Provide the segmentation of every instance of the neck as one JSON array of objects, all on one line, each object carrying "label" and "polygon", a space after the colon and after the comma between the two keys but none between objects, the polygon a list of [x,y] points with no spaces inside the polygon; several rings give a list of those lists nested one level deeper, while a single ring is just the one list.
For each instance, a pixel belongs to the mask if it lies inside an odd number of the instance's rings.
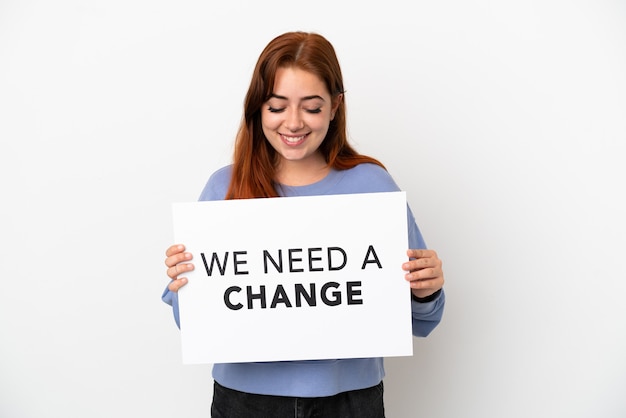
[{"label": "neck", "polygon": [[311,158],[306,161],[294,161],[282,160],[276,171],[276,181],[279,183],[290,186],[302,186],[312,184],[321,180],[328,175],[330,168],[321,155],[320,155],[315,158]]}]

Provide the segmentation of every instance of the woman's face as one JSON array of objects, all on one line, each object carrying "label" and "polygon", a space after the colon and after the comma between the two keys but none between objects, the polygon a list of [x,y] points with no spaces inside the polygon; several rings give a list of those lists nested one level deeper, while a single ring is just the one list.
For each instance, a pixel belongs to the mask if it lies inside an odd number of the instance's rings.
[{"label": "woman's face", "polygon": [[321,156],[317,150],[326,136],[331,121],[338,106],[340,98],[333,103],[331,96],[322,80],[312,73],[296,68],[279,68],[276,73],[274,88],[271,96],[268,101],[264,103],[261,114],[262,129],[267,139],[282,159],[281,163],[319,163]]}]

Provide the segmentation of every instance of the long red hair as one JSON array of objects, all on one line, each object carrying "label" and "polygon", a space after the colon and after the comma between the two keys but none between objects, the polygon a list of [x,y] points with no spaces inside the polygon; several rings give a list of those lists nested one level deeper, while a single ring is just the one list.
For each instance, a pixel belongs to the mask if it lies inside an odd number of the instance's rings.
[{"label": "long red hair", "polygon": [[[277,69],[283,67],[294,67],[316,74],[324,83],[333,98],[344,93],[343,80],[339,63],[332,44],[319,34],[300,32],[288,32],[273,39],[262,52],[256,64],[244,104],[243,119],[237,134],[234,151],[232,176],[225,199],[236,199],[278,196],[274,184],[275,172],[279,156],[264,136],[261,124],[261,109],[272,93]],[[362,163],[374,163],[384,168],[383,164],[373,158],[357,153],[348,142],[347,136],[345,98],[340,103],[334,118],[331,122],[326,137],[319,148],[329,167],[339,170],[345,170]]]}]

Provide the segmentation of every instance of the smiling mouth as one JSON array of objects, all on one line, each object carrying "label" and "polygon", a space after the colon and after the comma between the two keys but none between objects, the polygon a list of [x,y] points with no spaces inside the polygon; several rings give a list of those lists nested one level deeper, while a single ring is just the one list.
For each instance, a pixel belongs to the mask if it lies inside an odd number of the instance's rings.
[{"label": "smiling mouth", "polygon": [[304,141],[308,134],[297,136],[288,136],[281,134],[280,135],[281,139],[286,143],[290,145],[296,145]]}]

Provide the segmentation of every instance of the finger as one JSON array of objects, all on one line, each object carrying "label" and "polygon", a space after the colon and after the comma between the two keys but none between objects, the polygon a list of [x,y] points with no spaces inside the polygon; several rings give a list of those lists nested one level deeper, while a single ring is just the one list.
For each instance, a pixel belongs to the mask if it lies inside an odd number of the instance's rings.
[{"label": "finger", "polygon": [[442,270],[442,262],[439,258],[430,257],[428,258],[422,258],[414,259],[404,263],[402,267],[404,271],[409,272],[413,272],[426,269],[437,269]]},{"label": "finger", "polygon": [[407,255],[411,258],[417,259],[434,257],[437,258],[437,254],[434,250],[426,249],[411,249],[407,250]]},{"label": "finger", "polygon": [[417,281],[423,281],[427,280],[436,279],[443,275],[441,269],[434,267],[436,268],[426,268],[409,272],[405,275],[405,279],[410,282]]},{"label": "finger", "polygon": [[168,289],[173,292],[178,292],[179,289],[186,284],[187,284],[187,278],[182,278],[174,280],[168,285]]},{"label": "finger", "polygon": [[188,252],[183,252],[179,253],[176,253],[167,257],[165,260],[165,263],[167,267],[172,267],[180,263],[191,260],[192,258],[192,254]]},{"label": "finger", "polygon": [[432,279],[434,280],[424,280],[414,281],[410,282],[410,288],[414,290],[418,290],[433,289],[433,292],[441,287],[442,287],[442,282],[441,284],[439,280]]},{"label": "finger", "polygon": [[169,257],[175,254],[183,252],[185,250],[185,246],[181,244],[177,244],[170,246],[166,251],[166,256]]},{"label": "finger", "polygon": [[433,287],[417,288],[418,289],[412,288],[411,291],[414,296],[415,296],[419,298],[423,298],[428,297],[435,294],[437,292],[443,288],[439,286],[435,286],[437,287]]},{"label": "finger", "polygon": [[414,259],[404,263],[402,267],[405,271],[409,272],[422,269],[436,267],[438,264],[438,259],[428,258],[417,258],[419,259]]},{"label": "finger", "polygon": [[182,264],[177,264],[167,269],[167,275],[172,279],[177,279],[179,275],[188,272],[193,271],[195,267],[192,263],[180,263]]},{"label": "finger", "polygon": [[443,287],[445,281],[442,275],[437,277],[429,279],[417,280],[411,281],[409,284],[411,289],[416,290],[431,290],[430,294],[431,293]]}]

